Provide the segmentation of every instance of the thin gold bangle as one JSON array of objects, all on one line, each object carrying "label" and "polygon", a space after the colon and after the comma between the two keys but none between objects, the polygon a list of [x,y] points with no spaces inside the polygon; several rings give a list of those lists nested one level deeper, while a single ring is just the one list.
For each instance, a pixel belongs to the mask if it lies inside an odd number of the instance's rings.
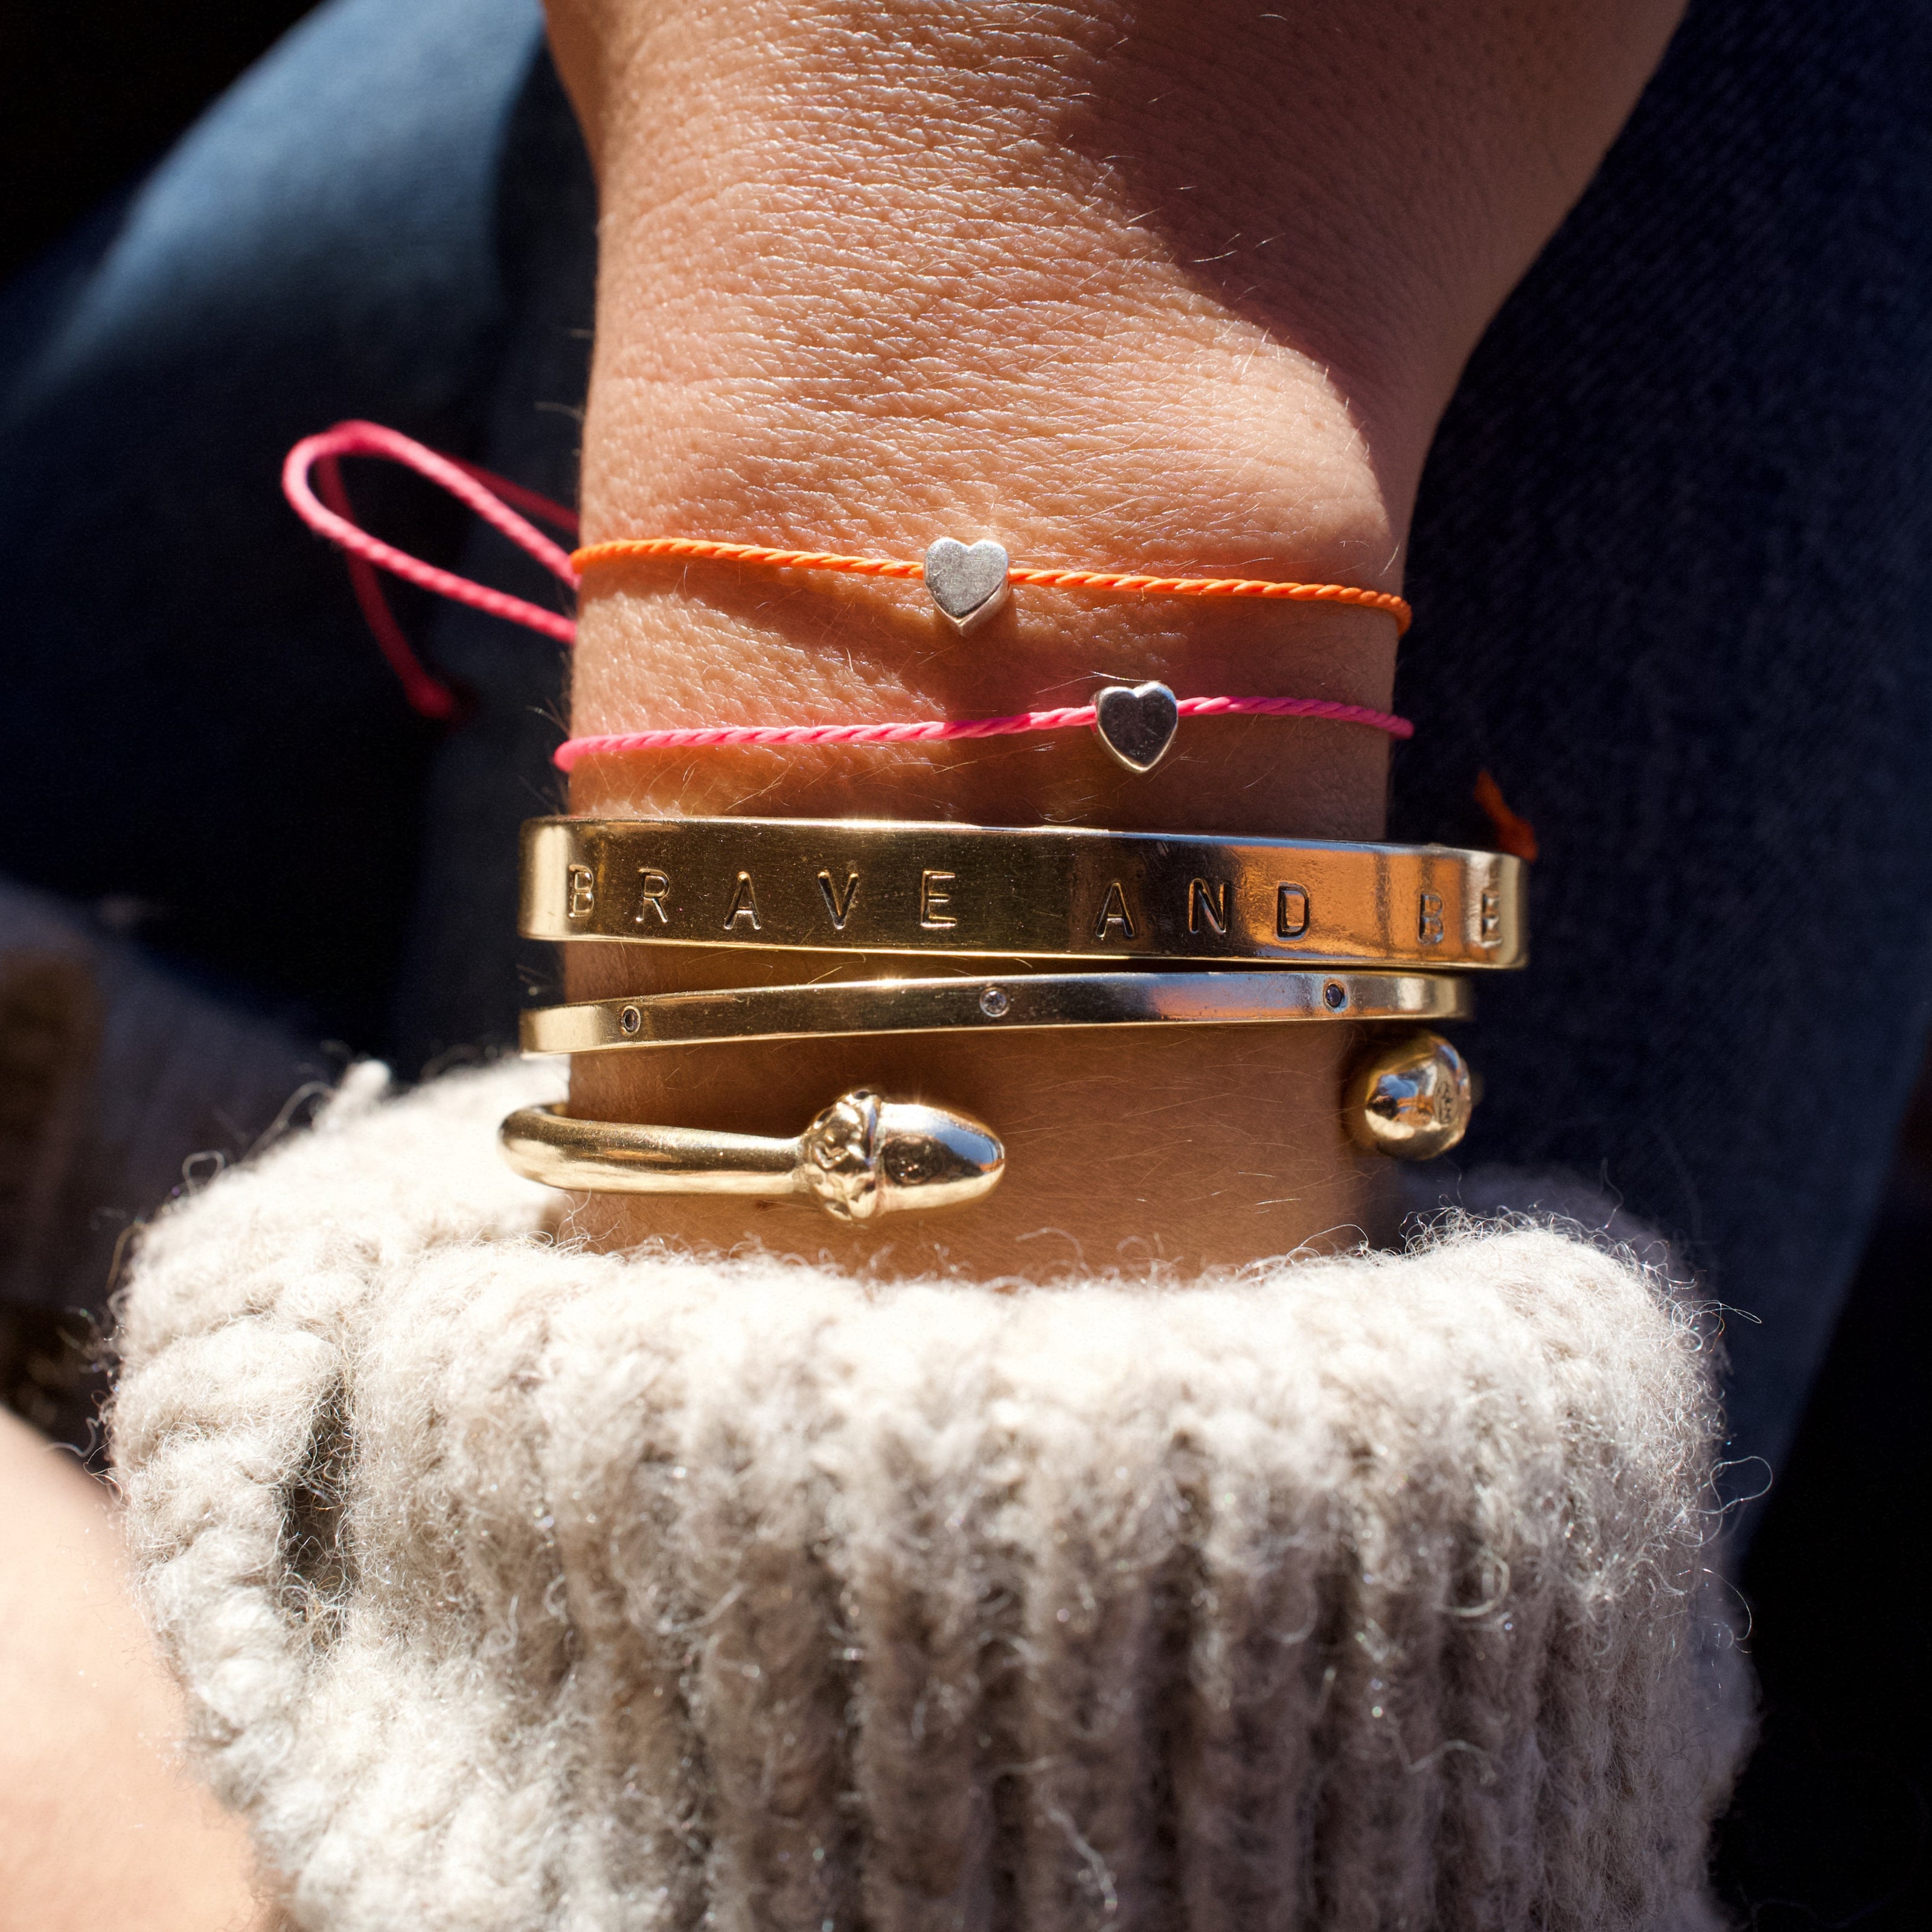
[{"label": "thin gold bangle", "polygon": [[1280,969],[1082,974],[842,982],[661,994],[528,1010],[520,1017],[524,1051],[543,1054],[854,1035],[1178,1024],[1244,1025],[1344,1021],[1440,1023],[1473,1017],[1474,994],[1466,978],[1448,974],[1322,973]]}]

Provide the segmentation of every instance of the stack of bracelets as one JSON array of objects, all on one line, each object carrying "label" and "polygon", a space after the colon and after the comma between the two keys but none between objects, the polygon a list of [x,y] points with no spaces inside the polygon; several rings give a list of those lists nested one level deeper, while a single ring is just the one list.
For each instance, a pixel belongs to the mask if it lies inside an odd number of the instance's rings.
[{"label": "stack of bracelets", "polygon": [[[1408,1160],[1433,1158],[1461,1139],[1474,1100],[1467,1064],[1432,1026],[1473,1016],[1469,975],[1525,964],[1524,864],[1505,854],[1454,848],[913,821],[560,818],[532,821],[523,836],[520,930],[529,938],[964,958],[988,963],[979,975],[902,977],[646,994],[533,1010],[522,1018],[526,1052],[572,1054],[826,1036],[1053,1028],[1352,1023],[1379,1029],[1346,1077],[1342,1115],[1358,1145]],[[857,1089],[836,1098],[793,1140],[574,1118],[561,1106],[519,1109],[502,1124],[505,1153],[520,1173],[562,1190],[803,1197],[847,1221],[974,1201],[998,1185],[1006,1156],[995,1131],[964,1114]],[[1090,706],[969,722],[696,727],[571,740],[556,755],[562,769],[592,754],[726,745],[906,742],[1085,727],[1130,771],[1147,772],[1166,753],[1183,719],[1234,714],[1323,718],[1409,736],[1406,722],[1359,706],[1294,698],[1184,698],[1156,683],[1104,687]],[[986,620],[1016,583],[1122,594],[1240,596],[1357,604],[1408,620],[1400,598],[1346,586],[1014,568],[996,544],[935,543],[922,565],[668,538],[596,545],[572,557],[573,572],[655,557],[923,579],[940,616],[962,632]]]},{"label": "stack of bracelets", "polygon": [[[535,820],[523,838],[520,931],[528,937],[1009,960],[1005,976],[897,978],[644,995],[530,1011],[522,1018],[526,1051],[562,1054],[864,1034],[1047,1028],[1352,1023],[1383,1029],[1348,1074],[1341,1108],[1350,1135],[1362,1148],[1408,1160],[1434,1158],[1460,1141],[1475,1096],[1468,1066],[1430,1026],[1473,1016],[1468,974],[1525,964],[1524,862],[1502,854],[1451,848],[913,822],[727,818]],[[1016,567],[997,542],[939,540],[916,562],[678,538],[616,540],[566,554],[518,512],[574,531],[572,512],[372,423],[346,422],[297,443],[284,464],[284,489],[299,515],[346,552],[358,601],[412,705],[433,718],[454,715],[457,696],[417,661],[375,585],[377,569],[568,643],[570,619],[430,565],[374,538],[353,521],[337,466],[344,455],[401,461],[454,495],[573,589],[593,569],[669,561],[922,581],[939,620],[964,634],[988,620],[1018,586],[1130,597],[1184,596],[1352,605],[1409,624],[1410,608],[1396,595],[1344,585]],[[575,1119],[560,1107],[520,1109],[502,1124],[504,1150],[520,1173],[565,1190],[811,1198],[848,1221],[974,1200],[998,1184],[1006,1156],[994,1132],[962,1114],[858,1090],[839,1096],[793,1140]],[[1091,704],[975,720],[688,726],[569,740],[555,755],[566,772],[586,757],[717,747],[934,742],[1088,728],[1126,770],[1144,774],[1166,756],[1183,722],[1238,715],[1324,721],[1409,737],[1413,727],[1392,714],[1324,699],[1178,695],[1151,682],[1102,687]]]}]

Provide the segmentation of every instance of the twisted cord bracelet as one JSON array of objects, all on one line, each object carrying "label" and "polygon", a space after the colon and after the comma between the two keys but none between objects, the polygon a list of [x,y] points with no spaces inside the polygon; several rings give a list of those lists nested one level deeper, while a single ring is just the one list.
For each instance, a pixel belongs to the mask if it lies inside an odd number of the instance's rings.
[{"label": "twisted cord bracelet", "polygon": [[[344,550],[354,592],[376,640],[413,708],[427,716],[447,720],[460,708],[457,694],[421,663],[381,592],[376,570],[570,645],[576,630],[571,618],[431,565],[374,537],[357,524],[338,467],[340,457],[359,454],[399,462],[440,485],[574,590],[584,568],[629,557],[702,557],[775,568],[818,569],[895,578],[929,576],[928,564],[681,538],[624,540],[567,553],[518,513],[519,508],[574,536],[578,520],[568,508],[376,423],[350,420],[296,442],[286,457],[281,478],[285,496],[305,524]],[[572,738],[557,748],[553,763],[567,773],[584,758],[603,753],[728,746],[935,742],[1100,726],[1099,706],[1092,704],[975,720],[784,726],[735,725],[668,728]],[[1346,586],[1232,579],[1171,579],[1127,574],[1012,568],[1004,572],[1007,583],[1137,593],[1258,597],[1350,604],[1387,611],[1405,631],[1411,608],[1400,597]],[[1324,700],[1220,696],[1175,699],[1162,687],[1145,686],[1136,697],[1157,688],[1174,718],[1261,715],[1361,724],[1402,740],[1414,735],[1410,721],[1370,707]]]},{"label": "twisted cord bracelet", "polygon": [[[1333,603],[1379,610],[1394,617],[1399,636],[1406,632],[1412,620],[1412,607],[1398,595],[1343,585],[1239,578],[1174,578],[1119,572],[1010,566],[1005,574],[1012,586],[1150,596],[1183,596]],[[791,550],[706,539],[658,538],[613,540],[578,549],[569,560],[580,576],[596,566],[627,561],[665,559],[720,561],[771,568],[844,573],[897,580],[919,579],[927,573],[925,562],[906,560],[869,558],[833,553]]]},{"label": "twisted cord bracelet", "polygon": [[[351,419],[297,442],[285,458],[281,480],[285,497],[308,526],[344,550],[354,593],[380,650],[400,681],[409,704],[422,715],[440,720],[451,719],[460,707],[456,692],[422,665],[383,596],[375,572],[380,568],[423,589],[571,644],[576,628],[572,619],[430,564],[370,535],[355,522],[338,460],[349,454],[380,458],[404,464],[446,490],[574,590],[578,579],[566,554],[510,507],[515,504],[574,537],[579,526],[574,512],[480,468],[459,462],[399,433],[372,422]],[[309,484],[313,469],[322,499]]]},{"label": "twisted cord bracelet", "polygon": [[[559,748],[553,761],[566,773],[584,757],[606,753],[724,746],[855,745],[946,742],[1096,726],[1097,706],[1090,704],[976,720],[800,726],[718,726],[656,730],[571,739]],[[1356,705],[1315,699],[1228,697],[1179,698],[1174,706],[1178,717],[1259,716],[1311,718],[1367,726],[1401,740],[1414,736],[1414,724],[1402,717]]]}]

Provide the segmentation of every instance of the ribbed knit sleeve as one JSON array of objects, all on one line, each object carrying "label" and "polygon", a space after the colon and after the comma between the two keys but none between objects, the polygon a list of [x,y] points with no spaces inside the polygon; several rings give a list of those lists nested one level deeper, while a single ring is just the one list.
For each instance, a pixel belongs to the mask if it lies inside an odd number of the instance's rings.
[{"label": "ribbed knit sleeve", "polygon": [[798,1929],[796,1932],[1287,1932],[1289,1928],[1687,1928],[1714,1924],[1704,1889],[1706,1830],[1737,1747],[1742,1671],[1704,1588],[1715,1414],[1705,1336],[1677,1290],[1624,1251],[1523,1222],[1441,1226],[1405,1253],[1277,1262],[1204,1284],[1084,1278],[1037,1288],[860,1282],[801,1265],[573,1252],[542,1232],[547,1197],[500,1166],[494,1125],[533,1078],[519,1066],[448,1078],[394,1103],[351,1094],[311,1132],[211,1186],[151,1231],[129,1294],[114,1444],[148,1605],[190,1700],[213,1779],[286,1876],[293,1918],[316,1932]]}]

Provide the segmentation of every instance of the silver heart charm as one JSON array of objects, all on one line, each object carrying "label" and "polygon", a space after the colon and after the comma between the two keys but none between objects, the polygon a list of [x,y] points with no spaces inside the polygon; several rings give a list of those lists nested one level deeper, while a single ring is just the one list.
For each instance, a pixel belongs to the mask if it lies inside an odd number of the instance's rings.
[{"label": "silver heart charm", "polygon": [[1095,728],[1107,748],[1122,765],[1138,774],[1151,770],[1165,755],[1174,740],[1179,720],[1178,703],[1171,689],[1162,683],[1151,681],[1135,687],[1115,686],[1103,688],[1096,695]]},{"label": "silver heart charm", "polygon": [[926,552],[924,563],[924,582],[938,610],[963,634],[993,615],[1006,602],[1010,590],[1008,554],[1000,544],[990,541],[980,541],[969,547],[949,538],[934,542]]}]

